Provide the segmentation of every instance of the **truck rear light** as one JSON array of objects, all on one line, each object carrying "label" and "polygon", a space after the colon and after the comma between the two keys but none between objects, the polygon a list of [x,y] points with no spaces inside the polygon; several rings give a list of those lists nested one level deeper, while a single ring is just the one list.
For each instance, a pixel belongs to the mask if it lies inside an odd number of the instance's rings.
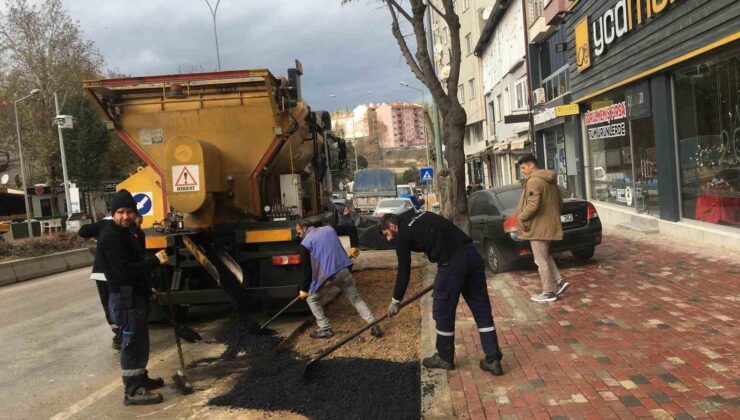
[{"label": "truck rear light", "polygon": [[595,207],[592,203],[588,202],[587,205],[587,220],[589,220],[599,218],[599,216]]},{"label": "truck rear light", "polygon": [[526,249],[522,249],[519,251],[519,255],[522,256],[531,255],[532,253],[531,249],[524,248]]},{"label": "truck rear light", "polygon": [[277,266],[296,265],[301,264],[301,257],[297,253],[293,255],[276,255],[272,256],[272,264]]}]

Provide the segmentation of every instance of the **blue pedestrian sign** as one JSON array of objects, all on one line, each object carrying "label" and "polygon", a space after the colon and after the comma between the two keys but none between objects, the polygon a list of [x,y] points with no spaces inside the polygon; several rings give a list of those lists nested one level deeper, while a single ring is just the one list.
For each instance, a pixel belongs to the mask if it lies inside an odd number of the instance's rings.
[{"label": "blue pedestrian sign", "polygon": [[137,205],[137,212],[142,216],[149,216],[153,215],[153,206],[152,193],[148,192],[144,192],[142,193],[134,193],[133,197]]},{"label": "blue pedestrian sign", "polygon": [[434,175],[432,167],[422,167],[420,170],[420,181],[430,183],[428,182],[433,182]]}]

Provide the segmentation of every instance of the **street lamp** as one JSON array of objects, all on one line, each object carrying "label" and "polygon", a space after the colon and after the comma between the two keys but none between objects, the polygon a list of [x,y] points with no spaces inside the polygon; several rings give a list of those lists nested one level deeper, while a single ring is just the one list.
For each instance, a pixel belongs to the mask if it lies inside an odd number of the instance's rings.
[{"label": "street lamp", "polygon": [[[356,135],[355,126],[355,122],[354,109],[352,109],[352,117],[353,141],[355,153],[355,171],[359,170],[358,159],[358,153]],[[374,93],[374,91],[370,90],[358,96],[354,99],[353,104],[359,99],[363,97]],[[328,95],[332,98],[337,98],[337,95],[333,94]],[[349,111],[349,106],[347,106],[347,107]]]},{"label": "street lamp", "polygon": [[[429,142],[426,125],[426,114],[423,121],[424,134],[426,155],[427,167],[430,167],[430,162],[429,147],[428,142]],[[424,103],[426,104],[426,100],[425,91],[422,89],[411,86],[403,80],[398,83],[402,86],[415,90],[420,91],[422,95]],[[429,183],[426,183],[426,189],[428,193],[430,189]],[[428,208],[428,195],[427,197],[427,210]],[[424,110],[425,115],[427,110]]]},{"label": "street lamp", "polygon": [[[423,122],[424,133],[425,145],[426,153],[427,167],[430,167],[430,159],[428,143],[429,139],[428,138],[426,126],[426,115]],[[426,101],[425,90],[411,86],[407,83],[403,81],[398,82],[400,85],[411,89],[416,90],[422,93],[423,100],[426,105]],[[425,112],[426,114],[426,109]]]},{"label": "street lamp", "polygon": [[205,0],[205,1],[209,8],[212,16],[213,25],[216,48],[218,66],[218,70],[221,71],[220,55],[219,50],[216,23],[216,16],[219,5],[221,0],[217,0],[215,7],[212,7],[209,0]]},{"label": "street lamp", "polygon": [[21,141],[20,128],[17,110],[17,104],[24,100],[32,97],[40,93],[40,89],[37,88],[30,91],[28,95],[16,100],[14,103],[15,121],[17,132],[18,149],[19,157],[19,162],[21,169],[22,187],[23,187],[27,226],[29,239],[33,238],[30,209],[29,209],[27,188],[25,170],[23,160]]}]

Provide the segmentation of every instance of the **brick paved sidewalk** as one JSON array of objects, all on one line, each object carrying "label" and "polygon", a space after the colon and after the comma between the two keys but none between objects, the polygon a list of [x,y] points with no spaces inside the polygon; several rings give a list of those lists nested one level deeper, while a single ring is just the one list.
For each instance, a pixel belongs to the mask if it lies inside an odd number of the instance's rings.
[{"label": "brick paved sidewalk", "polygon": [[740,258],[725,251],[722,257],[713,257],[656,237],[645,238],[609,229],[592,262],[582,263],[566,255],[558,259],[562,276],[572,284],[563,298],[550,304],[529,302],[529,296],[540,291],[539,278],[534,268],[496,276],[489,275],[489,288],[504,358],[505,376],[495,377],[481,371],[477,362],[482,356],[479,339],[471,313],[463,302],[458,306],[456,340],[457,369],[448,374],[455,414],[460,418],[564,419],[629,418],[689,419],[694,418],[740,418],[740,326]]}]

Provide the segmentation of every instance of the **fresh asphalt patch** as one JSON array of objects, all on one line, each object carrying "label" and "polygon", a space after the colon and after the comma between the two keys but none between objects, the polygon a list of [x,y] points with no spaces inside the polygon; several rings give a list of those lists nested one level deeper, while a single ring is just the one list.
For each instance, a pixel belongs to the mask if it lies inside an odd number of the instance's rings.
[{"label": "fresh asphalt patch", "polygon": [[247,334],[247,328],[235,321],[224,327],[217,339],[228,347],[222,356],[223,360],[232,360],[243,355],[250,359],[250,367],[238,377],[232,389],[226,394],[214,398],[208,403],[217,406],[272,411],[285,410],[314,419],[377,419],[381,418],[410,419],[420,419],[420,367],[418,361],[400,362],[385,360],[348,357],[339,357],[319,361],[313,366],[308,381],[302,376],[308,357],[287,349],[274,356],[267,355],[280,341],[279,337],[266,334],[259,335]]}]

